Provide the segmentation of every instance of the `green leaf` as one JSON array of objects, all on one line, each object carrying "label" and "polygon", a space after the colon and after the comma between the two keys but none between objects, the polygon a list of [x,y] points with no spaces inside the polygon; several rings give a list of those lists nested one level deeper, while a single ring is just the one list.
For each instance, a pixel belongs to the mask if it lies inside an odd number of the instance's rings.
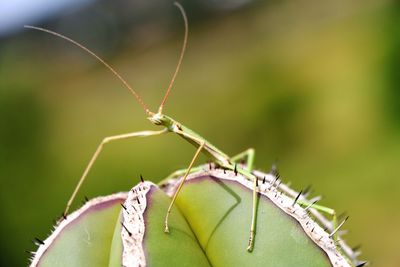
[{"label": "green leaf", "polygon": [[[250,233],[253,199],[252,182],[233,172],[217,170],[206,172],[200,171],[190,176],[179,195],[170,215],[169,225],[170,233],[164,233],[164,219],[171,200],[168,195],[172,195],[179,183],[179,179],[171,180],[162,185],[162,189],[150,182],[141,182],[128,193],[116,194],[91,200],[59,224],[53,233],[38,250],[31,266],[111,266],[186,266],[190,267],[215,266],[269,266],[274,267],[295,266],[303,267],[352,266],[336,247],[331,237],[298,205],[293,203],[293,198],[286,196],[268,183],[258,185],[256,232],[254,248],[251,253],[246,250]],[[358,262],[354,256],[354,263]]]},{"label": "green leaf", "polygon": [[250,232],[252,208],[252,191],[237,182],[215,178],[206,175],[186,182],[178,198],[177,205],[187,220],[198,239],[210,262],[214,266],[269,266],[273,267],[286,266],[332,266],[327,256],[305,233],[299,223],[279,208],[264,196],[258,199],[258,212],[255,245],[253,252],[249,253],[246,249]]},{"label": "green leaf", "polygon": [[170,234],[164,233],[164,221],[167,210],[171,200],[166,194],[156,187],[152,187],[148,195],[148,207],[145,212],[146,232],[144,243],[148,266],[184,266],[197,267],[210,266],[207,259],[189,225],[178,209],[173,208],[170,218]]},{"label": "green leaf", "polygon": [[122,221],[122,214],[118,215],[118,219],[114,229],[114,232],[110,249],[109,264],[110,267],[117,266],[119,267],[122,266],[122,253],[123,249],[121,240],[121,236],[122,226],[120,222]]},{"label": "green leaf", "polygon": [[48,267],[67,266],[107,266],[109,261],[110,249],[119,212],[120,212],[120,204],[126,199],[126,194],[121,193],[105,197],[96,198],[86,203],[82,208],[68,216],[66,220],[62,221],[50,237],[44,241],[45,244],[40,246],[32,266]]}]

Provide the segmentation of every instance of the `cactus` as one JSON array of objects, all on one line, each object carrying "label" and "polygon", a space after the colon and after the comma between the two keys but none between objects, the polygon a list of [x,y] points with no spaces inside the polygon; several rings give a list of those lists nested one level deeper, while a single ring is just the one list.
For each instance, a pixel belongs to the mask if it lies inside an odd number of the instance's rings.
[{"label": "cactus", "polygon": [[178,198],[170,217],[170,233],[166,234],[163,230],[164,217],[172,195],[179,182],[179,178],[169,179],[163,182],[159,186],[147,181],[140,183],[127,193],[121,193],[90,200],[81,208],[59,222],[54,232],[40,245],[31,262],[31,266],[275,266],[362,266],[366,263],[358,261],[357,256],[340,238],[336,239],[332,233],[335,229],[332,223],[310,205],[306,207],[299,205],[298,200],[306,201],[305,197],[277,181],[276,175],[253,172],[259,178],[257,207],[258,211],[255,246],[251,253],[246,251],[251,216],[252,196],[252,183],[239,174],[228,170],[219,169],[212,165],[207,165],[189,176]]},{"label": "cactus", "polygon": [[118,215],[120,212],[120,205],[126,198],[128,193],[119,193],[108,196],[95,198],[89,201],[82,207],[68,216],[64,221],[64,219],[57,224],[52,234],[44,241],[38,240],[39,247],[32,260],[31,266],[107,266],[109,259],[109,248],[104,244],[111,244],[116,226],[118,221]]}]

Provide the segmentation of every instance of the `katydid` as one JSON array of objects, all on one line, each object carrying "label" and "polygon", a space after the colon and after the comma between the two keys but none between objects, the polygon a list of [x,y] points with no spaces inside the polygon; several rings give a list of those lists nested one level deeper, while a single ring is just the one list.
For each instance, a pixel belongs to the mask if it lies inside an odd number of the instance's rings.
[{"label": "katydid", "polygon": [[[254,246],[257,212],[258,179],[260,178],[253,174],[254,150],[251,148],[233,157],[230,157],[201,136],[181,123],[163,113],[163,109],[167,100],[182,62],[183,57],[186,49],[188,36],[188,21],[183,7],[175,1],[174,5],[178,7],[183,17],[185,30],[184,39],[179,59],[176,68],[164,97],[157,111],[153,112],[149,109],[140,96],[126,81],[116,70],[93,52],[81,44],[63,35],[44,28],[26,25],[25,27],[54,35],[70,42],[88,53],[99,61],[115,75],[134,96],[142,107],[146,114],[148,120],[153,124],[164,128],[158,131],[146,131],[134,132],[106,137],[100,143],[84,171],[69,200],[63,214],[66,216],[75,198],[88,174],[103,148],[105,144],[113,141],[137,137],[143,137],[154,136],[172,132],[183,138],[196,147],[197,149],[187,169],[175,172],[175,175],[183,175],[179,185],[173,196],[165,217],[164,226],[164,231],[169,234],[169,227],[168,220],[174,203],[188,175],[194,170],[193,166],[200,153],[204,154],[219,167],[231,170],[242,175],[253,183],[253,197],[252,218],[250,228],[250,234],[247,246],[247,251],[251,252]],[[331,209],[301,200],[296,199],[298,204],[304,206],[308,206],[328,213],[332,215],[334,220],[333,225],[333,229],[337,226],[335,211]],[[246,164],[240,165],[236,163],[245,159]],[[333,235],[335,238],[336,229],[334,229]]]}]

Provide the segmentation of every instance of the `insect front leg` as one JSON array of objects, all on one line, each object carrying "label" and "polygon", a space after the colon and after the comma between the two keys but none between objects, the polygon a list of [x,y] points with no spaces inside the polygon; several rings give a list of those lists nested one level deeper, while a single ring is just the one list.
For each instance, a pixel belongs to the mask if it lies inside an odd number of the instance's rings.
[{"label": "insect front leg", "polygon": [[107,137],[104,138],[98,146],[96,150],[84,171],[69,200],[67,204],[66,208],[64,212],[64,216],[66,216],[68,211],[72,204],[82,184],[86,178],[94,163],[98,157],[102,150],[105,144],[106,144],[113,141],[131,138],[136,137],[144,137],[158,135],[169,132],[167,131],[169,130],[165,128],[165,129],[158,131],[145,131],[135,132],[124,134]]}]

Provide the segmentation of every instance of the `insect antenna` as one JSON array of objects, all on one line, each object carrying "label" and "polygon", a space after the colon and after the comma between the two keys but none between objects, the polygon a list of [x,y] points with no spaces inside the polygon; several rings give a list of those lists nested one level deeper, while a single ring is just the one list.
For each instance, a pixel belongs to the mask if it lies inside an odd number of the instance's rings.
[{"label": "insect antenna", "polygon": [[93,52],[81,44],[76,41],[69,38],[61,34],[44,28],[28,25],[24,25],[24,29],[25,28],[41,31],[55,36],[63,39],[75,45],[88,53],[99,61],[113,73],[125,86],[134,96],[136,99],[141,105],[146,113],[146,114],[150,114],[150,112],[147,106],[144,102],[140,96],[126,81],[117,71],[101,58]]},{"label": "insect antenna", "polygon": [[188,22],[186,14],[184,8],[178,2],[174,2],[174,4],[180,11],[184,21],[185,32],[184,39],[179,59],[177,66],[173,75],[166,93],[162,101],[158,110],[158,113],[161,114],[166,101],[167,100],[176,77],[180,68],[186,49],[188,37]]}]

